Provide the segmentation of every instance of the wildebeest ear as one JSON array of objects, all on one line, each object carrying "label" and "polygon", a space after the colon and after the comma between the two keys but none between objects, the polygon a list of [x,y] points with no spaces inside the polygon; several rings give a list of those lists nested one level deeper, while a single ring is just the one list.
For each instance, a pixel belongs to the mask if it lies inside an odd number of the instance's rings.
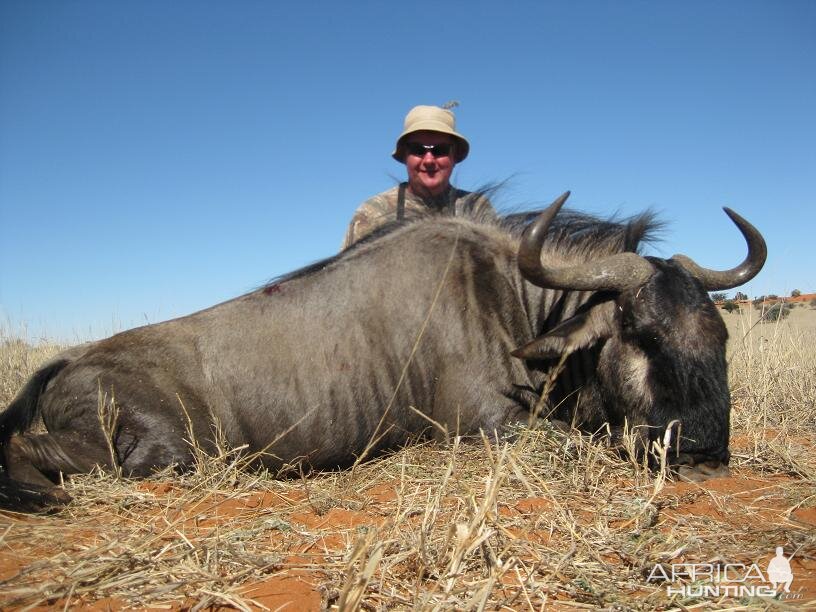
[{"label": "wildebeest ear", "polygon": [[565,354],[569,354],[577,350],[591,346],[600,339],[608,337],[612,334],[614,301],[607,301],[593,306],[588,310],[580,313],[562,322],[542,336],[518,348],[511,353],[514,357],[525,359],[545,359],[558,358]]}]

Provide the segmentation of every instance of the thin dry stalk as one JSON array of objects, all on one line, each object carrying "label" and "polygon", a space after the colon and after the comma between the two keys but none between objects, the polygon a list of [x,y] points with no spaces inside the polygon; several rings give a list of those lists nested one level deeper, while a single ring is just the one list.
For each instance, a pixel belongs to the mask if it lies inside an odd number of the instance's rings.
[{"label": "thin dry stalk", "polygon": [[113,388],[111,388],[109,398],[107,392],[103,392],[100,380],[98,383],[98,394],[97,415],[109,453],[110,463],[110,468],[116,477],[121,477],[121,467],[115,447],[117,430],[119,415],[119,409],[116,403]]},{"label": "thin dry stalk", "polygon": [[[338,606],[340,610],[353,612],[359,608],[367,587],[373,576],[383,556],[384,546],[383,542],[375,542],[375,532],[368,532],[365,537],[359,539],[348,561],[346,568],[346,579],[340,597]],[[359,565],[359,569],[355,568]]]}]

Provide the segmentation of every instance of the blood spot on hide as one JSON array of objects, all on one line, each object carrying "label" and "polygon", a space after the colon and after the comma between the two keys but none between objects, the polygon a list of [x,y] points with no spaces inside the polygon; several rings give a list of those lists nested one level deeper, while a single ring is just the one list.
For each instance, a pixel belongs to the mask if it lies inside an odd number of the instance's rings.
[{"label": "blood spot on hide", "polygon": [[280,284],[274,284],[268,286],[263,289],[263,293],[266,295],[271,295],[275,293],[278,293],[282,291]]}]

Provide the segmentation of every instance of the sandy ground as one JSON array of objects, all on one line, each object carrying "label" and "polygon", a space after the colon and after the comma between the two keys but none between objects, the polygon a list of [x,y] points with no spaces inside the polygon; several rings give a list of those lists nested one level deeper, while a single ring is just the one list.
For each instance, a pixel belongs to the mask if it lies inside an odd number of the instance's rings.
[{"label": "sandy ground", "polygon": [[[251,603],[249,609],[321,610],[335,602],[343,582],[332,569],[349,556],[361,534],[373,530],[387,538],[400,504],[401,482],[392,479],[333,502],[330,508],[318,511],[308,505],[306,492],[292,491],[281,494],[270,491],[247,492],[238,497],[213,495],[205,502],[177,503],[182,493],[173,483],[146,482],[136,486],[143,497],[139,512],[111,511],[106,522],[126,524],[135,521],[141,526],[129,534],[130,545],[156,540],[147,548],[160,558],[162,551],[183,543],[203,551],[212,547],[212,533],[229,534],[237,530],[255,532],[258,546],[277,560],[270,568],[247,577],[232,593]],[[653,502],[659,510],[647,531],[670,548],[682,544],[666,564],[693,562],[698,547],[716,556],[718,541],[730,550],[719,555],[730,563],[755,564],[764,571],[773,556],[775,545],[785,543],[786,534],[803,534],[816,528],[816,508],[802,506],[800,482],[784,475],[764,475],[746,470],[702,484],[670,483]],[[7,538],[0,554],[0,583],[19,590],[21,569],[36,581],[70,573],[93,562],[92,555],[133,554],[121,541],[124,531],[115,536],[105,529],[93,530],[80,513],[72,521],[54,517],[14,519],[8,528],[20,532],[30,531],[29,538]],[[590,494],[579,498],[529,496],[498,501],[492,524],[499,526],[522,567],[535,567],[539,556],[549,549],[566,550],[571,539],[549,517],[557,514],[561,505],[571,507],[571,532],[589,532],[598,528],[631,533],[629,522],[592,508]],[[796,582],[784,609],[809,609],[816,604],[816,563],[811,550],[798,549],[791,563]],[[137,600],[106,596],[100,599],[93,587],[34,606],[35,610],[78,608],[100,610],[140,608]],[[513,602],[488,609],[531,609],[516,597],[522,590],[517,573],[503,574],[491,602]],[[637,564],[638,546],[630,550],[602,547],[599,554],[609,573],[627,574]],[[411,593],[397,588],[400,597],[389,598],[384,584],[363,609],[410,609]],[[588,609],[587,600],[551,585],[548,609]],[[620,609],[673,609],[660,595],[664,587],[644,583],[637,607]],[[171,610],[197,610],[195,597],[158,605]],[[724,600],[736,610],[766,609],[759,600],[744,608],[732,600]],[[49,577],[49,559],[70,555],[75,564],[54,563]],[[401,527],[404,531],[420,526],[421,512]],[[39,530],[52,528],[60,533],[58,539],[43,538]],[[735,556],[732,538],[745,544],[741,555]],[[206,610],[234,607],[216,599]],[[734,449],[739,453],[750,440],[735,438]],[[455,508],[460,500],[446,497],[441,507]],[[678,533],[688,534],[689,528],[696,533],[697,544]],[[263,523],[275,523],[275,529],[255,529]],[[128,579],[128,569],[119,567],[122,581]],[[721,609],[711,601],[700,609]],[[443,524],[454,518],[443,513],[439,518]],[[167,576],[171,587],[178,578]],[[409,564],[401,572],[411,575]],[[177,581],[175,591],[183,589]]]}]

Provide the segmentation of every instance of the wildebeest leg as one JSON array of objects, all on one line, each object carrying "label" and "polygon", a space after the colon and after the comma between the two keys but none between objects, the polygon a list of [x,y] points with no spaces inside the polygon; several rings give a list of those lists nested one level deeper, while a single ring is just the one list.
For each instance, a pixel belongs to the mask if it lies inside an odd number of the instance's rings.
[{"label": "wildebeest leg", "polygon": [[717,460],[711,460],[700,462],[696,462],[687,455],[681,456],[681,461],[684,461],[673,466],[673,471],[680,479],[695,482],[702,482],[711,479],[729,477],[731,473],[729,466]]},{"label": "wildebeest leg", "polygon": [[111,461],[108,449],[77,434],[28,434],[12,437],[6,449],[6,464],[9,477],[14,480],[47,489],[61,501],[67,501],[71,498],[55,485],[54,479],[61,473],[65,475],[90,471],[96,465],[110,468]]}]

